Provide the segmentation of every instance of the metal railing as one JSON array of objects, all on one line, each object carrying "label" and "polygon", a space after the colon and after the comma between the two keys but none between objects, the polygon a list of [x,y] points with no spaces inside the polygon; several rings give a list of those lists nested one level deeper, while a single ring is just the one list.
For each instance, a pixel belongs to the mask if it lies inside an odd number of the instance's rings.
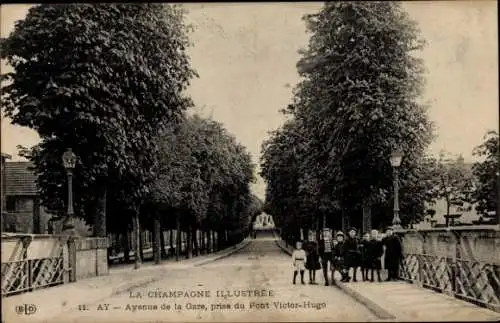
[{"label": "metal railing", "polygon": [[477,305],[485,307],[500,313],[500,265],[469,260],[464,260],[460,258],[452,258],[426,254],[415,254],[409,253],[404,256],[400,270],[400,277],[403,279],[451,296],[468,301]]},{"label": "metal railing", "polygon": [[64,283],[64,275],[65,271],[63,256],[59,257],[34,259],[29,259],[14,261],[3,262],[1,266],[2,295],[6,296],[34,290],[41,288],[57,285]]}]

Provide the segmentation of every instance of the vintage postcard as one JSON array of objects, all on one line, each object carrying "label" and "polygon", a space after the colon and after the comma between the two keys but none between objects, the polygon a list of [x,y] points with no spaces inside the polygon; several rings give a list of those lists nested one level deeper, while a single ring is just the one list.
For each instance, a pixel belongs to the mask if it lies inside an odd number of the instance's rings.
[{"label": "vintage postcard", "polygon": [[500,204],[498,58],[498,13],[496,1],[338,1],[334,2],[198,3],[134,3],[2,4],[1,9],[1,278],[2,323],[81,322],[249,322],[498,321],[500,317]]}]

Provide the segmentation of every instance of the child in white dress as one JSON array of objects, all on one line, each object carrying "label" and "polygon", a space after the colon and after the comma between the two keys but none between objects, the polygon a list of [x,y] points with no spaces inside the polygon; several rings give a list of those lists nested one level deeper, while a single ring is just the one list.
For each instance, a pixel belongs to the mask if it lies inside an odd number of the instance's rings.
[{"label": "child in white dress", "polygon": [[300,271],[301,280],[301,284],[305,284],[304,279],[304,275],[306,259],[306,253],[302,248],[302,244],[300,241],[296,243],[296,249],[293,251],[292,256],[292,260],[294,268],[293,284],[295,284],[297,275]]}]

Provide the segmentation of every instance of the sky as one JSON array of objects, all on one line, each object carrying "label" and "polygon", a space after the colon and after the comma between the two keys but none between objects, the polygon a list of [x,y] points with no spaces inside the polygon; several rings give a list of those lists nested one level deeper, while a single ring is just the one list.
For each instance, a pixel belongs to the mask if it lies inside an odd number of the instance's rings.
[{"label": "sky", "polygon": [[[195,46],[189,49],[192,64],[201,77],[193,80],[189,90],[199,113],[219,121],[250,151],[255,163],[259,162],[262,141],[268,138],[268,132],[277,129],[284,121],[284,116],[278,112],[292,101],[292,88],[300,81],[295,67],[299,57],[298,50],[306,46],[309,38],[301,18],[304,14],[318,11],[323,3],[225,3],[187,4],[188,13],[186,20],[196,28],[190,37]],[[487,130],[498,130],[498,56],[497,11],[495,1],[419,1],[402,3],[412,19],[417,21],[427,45],[421,54],[426,66],[426,90],[422,99],[430,102],[429,117],[436,125],[437,138],[428,149],[432,155],[444,150],[452,154],[462,154],[466,161],[474,161],[473,148],[481,143]],[[1,139],[2,152],[13,154],[13,160],[18,160],[16,145],[32,146],[38,142],[38,135],[32,130],[11,125],[8,119],[2,118]],[[30,5],[1,5],[1,36],[5,38],[13,29],[15,21],[24,18]],[[265,188],[262,179],[258,178],[253,190],[263,199]],[[7,72],[8,66],[1,62],[2,73]]]}]

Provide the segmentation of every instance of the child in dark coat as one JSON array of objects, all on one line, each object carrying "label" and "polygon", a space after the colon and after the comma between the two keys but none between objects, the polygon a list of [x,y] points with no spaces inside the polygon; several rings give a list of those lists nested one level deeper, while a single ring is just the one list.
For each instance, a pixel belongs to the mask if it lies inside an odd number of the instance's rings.
[{"label": "child in dark coat", "polygon": [[381,282],[381,274],[380,276],[381,268],[381,258],[383,254],[384,250],[383,249],[383,245],[380,239],[379,232],[376,230],[372,230],[371,233],[370,248],[370,252],[372,260],[370,280],[372,282],[374,282],[374,271],[377,271],[377,276],[378,282]]},{"label": "child in dark coat", "polygon": [[363,281],[367,281],[368,279],[368,274],[369,270],[372,266],[372,256],[371,249],[370,234],[367,232],[365,232],[361,241],[359,245],[359,247],[361,255],[361,265],[362,277]]},{"label": "child in dark coat", "polygon": [[337,270],[341,275],[341,281],[345,281],[348,274],[344,267],[344,236],[343,232],[339,231],[336,236],[336,240],[334,242],[333,255],[332,260],[333,258],[332,279],[333,283],[335,283],[334,274]]},{"label": "child in dark coat", "polygon": [[[360,264],[360,254],[358,245],[358,241],[356,237],[356,229],[352,228],[349,232],[349,236],[344,243],[343,248],[344,246],[344,269],[348,272],[351,267],[353,270],[353,282],[357,282],[357,269]],[[341,281],[345,282],[349,282],[351,279],[351,277],[347,276]]]},{"label": "child in dark coat", "polygon": [[308,270],[309,274],[309,284],[316,284],[315,279],[316,275],[316,271],[321,268],[316,242],[312,241],[308,243],[307,253],[306,268]]}]

